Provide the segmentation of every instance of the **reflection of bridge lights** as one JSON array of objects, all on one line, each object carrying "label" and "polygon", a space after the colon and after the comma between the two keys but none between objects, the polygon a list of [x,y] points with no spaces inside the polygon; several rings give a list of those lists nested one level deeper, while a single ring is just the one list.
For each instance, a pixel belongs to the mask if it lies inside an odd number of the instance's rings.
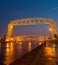
[{"label": "reflection of bridge lights", "polygon": [[10,50],[13,54],[13,49],[14,43],[12,42],[10,42]]},{"label": "reflection of bridge lights", "polygon": [[31,51],[31,42],[29,42],[28,45],[28,51]]},{"label": "reflection of bridge lights", "polygon": [[46,47],[45,52],[47,56],[49,56],[54,57],[55,55],[55,50],[53,50],[53,48]]},{"label": "reflection of bridge lights", "polygon": [[6,46],[6,52],[9,51],[9,43],[7,43]]},{"label": "reflection of bridge lights", "polygon": [[23,48],[22,47],[22,42],[19,42],[19,49]]},{"label": "reflection of bridge lights", "polygon": [[6,43],[6,48],[5,55],[5,59],[4,64],[6,65],[8,65],[13,61],[15,60],[13,59],[14,57],[13,45],[12,41],[11,43]]}]

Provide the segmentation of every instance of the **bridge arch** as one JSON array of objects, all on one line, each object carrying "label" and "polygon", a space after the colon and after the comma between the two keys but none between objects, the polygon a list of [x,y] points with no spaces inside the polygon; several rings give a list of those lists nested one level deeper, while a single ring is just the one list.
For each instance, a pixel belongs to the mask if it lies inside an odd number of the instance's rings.
[{"label": "bridge arch", "polygon": [[52,37],[56,34],[57,34],[56,30],[56,26],[54,21],[52,19],[46,18],[24,18],[26,19],[21,19],[12,21],[8,24],[8,28],[7,35],[6,39],[9,39],[13,37],[13,30],[14,26],[22,26],[31,25],[44,24],[49,24],[50,26],[49,31],[50,29],[50,33]]}]

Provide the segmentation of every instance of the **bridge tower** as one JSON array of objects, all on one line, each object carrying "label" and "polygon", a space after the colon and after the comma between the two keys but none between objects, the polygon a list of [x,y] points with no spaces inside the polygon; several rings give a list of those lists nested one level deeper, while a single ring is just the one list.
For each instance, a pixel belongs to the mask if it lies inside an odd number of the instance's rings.
[{"label": "bridge tower", "polygon": [[53,38],[55,34],[57,34],[56,30],[56,26],[55,22],[51,21],[50,22],[50,29],[49,27],[50,34]]}]

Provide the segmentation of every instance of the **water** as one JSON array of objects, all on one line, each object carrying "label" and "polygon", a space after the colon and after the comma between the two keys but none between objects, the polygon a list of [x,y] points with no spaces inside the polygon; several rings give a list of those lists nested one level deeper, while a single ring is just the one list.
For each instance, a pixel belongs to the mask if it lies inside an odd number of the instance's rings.
[{"label": "water", "polygon": [[[9,43],[0,43],[0,65],[9,65],[11,63],[15,60],[21,57],[25,54],[29,52],[33,49],[37,47],[38,45],[39,47],[39,43],[37,42],[11,42]],[[58,65],[58,45],[53,44],[55,43],[50,44],[52,43],[47,43],[46,47],[44,47],[44,51],[43,60],[44,62],[46,60],[46,56],[48,58],[48,62],[45,62],[46,64],[47,65],[48,65],[48,63],[49,61],[49,63],[51,62],[55,63],[53,65]],[[49,65],[50,65],[52,64],[49,64]]]},{"label": "water", "polygon": [[13,42],[9,42],[11,43],[0,43],[0,65],[5,65],[3,64],[8,65],[18,58],[22,56],[28,52],[29,52],[33,49],[37,47],[39,45],[36,41],[36,43],[34,42],[15,42],[17,43]]}]

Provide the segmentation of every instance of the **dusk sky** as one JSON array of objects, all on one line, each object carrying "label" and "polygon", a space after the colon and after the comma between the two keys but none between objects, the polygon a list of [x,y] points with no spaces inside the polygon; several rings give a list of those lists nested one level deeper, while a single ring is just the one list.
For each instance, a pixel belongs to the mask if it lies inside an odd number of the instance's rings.
[{"label": "dusk sky", "polygon": [[[2,35],[6,34],[7,30],[7,26],[10,21],[13,20],[24,18],[51,18],[55,21],[57,29],[58,27],[58,0],[0,0],[0,36],[4,36]],[[32,27],[35,28],[36,31],[37,27],[36,26]],[[20,28],[22,28],[21,26]],[[30,30],[29,29],[29,31],[30,31]],[[19,31],[19,33],[20,33],[20,32]]]}]

